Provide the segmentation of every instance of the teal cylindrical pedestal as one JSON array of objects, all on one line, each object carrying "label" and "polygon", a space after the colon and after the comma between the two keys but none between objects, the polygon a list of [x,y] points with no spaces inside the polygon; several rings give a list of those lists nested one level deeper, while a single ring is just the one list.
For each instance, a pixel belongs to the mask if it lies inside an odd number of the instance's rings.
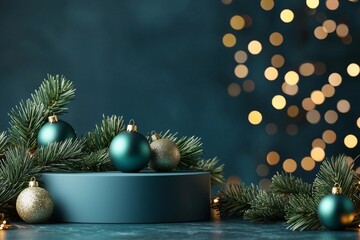
[{"label": "teal cylindrical pedestal", "polygon": [[95,223],[149,223],[195,221],[210,219],[210,174],[206,172],[184,171],[176,171],[178,172],[160,173],[151,172],[129,173],[114,172],[92,173],[43,173],[40,180],[44,187],[52,196],[54,203],[53,221],[62,222]]}]

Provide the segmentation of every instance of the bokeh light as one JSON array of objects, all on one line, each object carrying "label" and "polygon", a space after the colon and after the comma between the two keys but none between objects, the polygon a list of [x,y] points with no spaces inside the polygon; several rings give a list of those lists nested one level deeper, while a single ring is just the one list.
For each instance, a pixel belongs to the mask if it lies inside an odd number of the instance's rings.
[{"label": "bokeh light", "polygon": [[286,83],[290,85],[294,85],[298,83],[299,79],[299,75],[294,71],[289,71],[285,74],[284,78]]},{"label": "bokeh light", "polygon": [[347,68],[347,72],[351,77],[355,77],[359,75],[360,69],[359,65],[355,63],[350,63],[352,64],[349,64]]},{"label": "bokeh light", "polygon": [[319,0],[306,0],[306,5],[311,9],[315,9],[317,8],[319,4]]},{"label": "bokeh light", "polygon": [[222,40],[225,47],[229,47],[229,48],[234,46],[236,43],[236,38],[233,34],[229,33],[228,33],[223,36],[223,40]]},{"label": "bokeh light", "polygon": [[325,121],[329,124],[333,124],[337,122],[336,121],[338,120],[338,115],[336,111],[332,110],[328,110],[324,115],[324,117]]},{"label": "bokeh light", "polygon": [[326,29],[324,30],[328,33],[331,33],[335,31],[336,29],[336,22],[333,20],[329,19],[324,21],[322,26]]},{"label": "bokeh light", "polygon": [[317,138],[313,140],[312,143],[312,148],[316,148],[317,147],[321,148],[325,150],[326,146],[326,144],[323,139],[319,138]]},{"label": "bokeh light", "polygon": [[319,111],[318,111],[314,109],[309,111],[308,111],[306,115],[306,119],[307,119],[309,123],[314,124],[315,124],[319,123],[321,119],[321,115],[320,115]]},{"label": "bokeh light", "polygon": [[344,142],[345,146],[349,148],[353,148],[356,147],[356,146],[358,142],[358,140],[356,136],[352,134],[347,135],[344,139]]},{"label": "bokeh light", "polygon": [[323,93],[321,91],[317,90],[316,90],[312,92],[310,97],[313,103],[317,104],[315,105],[319,105],[321,104],[325,101],[325,97]]},{"label": "bokeh light", "polygon": [[271,151],[267,154],[266,158],[269,165],[275,165],[279,163],[280,159],[280,155],[275,151]]},{"label": "bokeh light", "polygon": [[331,73],[328,78],[328,82],[333,86],[335,87],[339,86],[342,82],[342,78],[340,74],[338,73]]},{"label": "bokeh light", "polygon": [[325,143],[329,144],[333,144],[336,140],[337,137],[335,132],[332,130],[325,130],[322,135],[322,139],[323,139]]},{"label": "bokeh light", "polygon": [[290,85],[285,82],[282,85],[282,91],[286,94],[292,96],[296,95],[298,91],[299,90],[298,85]]},{"label": "bokeh light", "polygon": [[337,24],[336,30],[336,34],[340,37],[342,38],[347,36],[349,32],[348,26],[345,24],[339,24],[338,26]]},{"label": "bokeh light", "polygon": [[236,52],[234,56],[235,61],[238,63],[244,63],[246,62],[248,57],[246,52],[241,50],[240,50]]},{"label": "bokeh light", "polygon": [[245,78],[248,74],[248,69],[246,65],[242,64],[238,64],[235,68],[234,73],[235,71],[235,75],[239,78]]},{"label": "bokeh light", "polygon": [[289,9],[283,9],[285,10],[281,11],[280,15],[280,19],[285,23],[289,23],[293,21],[294,17],[294,13]]},{"label": "bokeh light", "polygon": [[270,43],[274,46],[280,46],[283,42],[283,37],[281,33],[277,32],[273,32],[270,36],[269,39]]},{"label": "bokeh light", "polygon": [[248,116],[248,119],[251,124],[256,125],[260,124],[262,120],[262,115],[259,111],[253,110],[255,111],[251,111]]},{"label": "bokeh light", "polygon": [[263,164],[259,164],[257,167],[256,171],[258,175],[259,176],[264,177],[268,175],[269,173],[269,167],[267,165]]},{"label": "bokeh light", "polygon": [[337,0],[326,0],[326,7],[330,10],[336,10],[339,6],[339,1]]},{"label": "bokeh light", "polygon": [[275,109],[279,110],[283,109],[286,105],[286,99],[281,95],[277,95],[272,98],[272,104]]},{"label": "bokeh light", "polygon": [[341,99],[343,100],[339,100],[337,104],[337,110],[342,113],[347,113],[350,109],[350,105],[349,101],[345,100],[347,99]]},{"label": "bokeh light", "polygon": [[236,15],[231,18],[230,23],[231,27],[235,30],[240,30],[244,28],[245,26],[245,20],[242,16]]},{"label": "bokeh light", "polygon": [[295,160],[293,159],[286,159],[283,163],[283,170],[288,173],[292,173],[296,171],[297,167],[297,164]]},{"label": "bokeh light", "polygon": [[227,90],[229,95],[233,97],[235,97],[239,95],[241,91],[240,85],[237,83],[233,83],[229,84],[229,85]]},{"label": "bokeh light", "polygon": [[310,171],[314,169],[315,167],[315,162],[311,157],[307,156],[308,157],[304,157],[301,161],[301,167],[306,171]]},{"label": "bokeh light", "polygon": [[254,81],[253,81],[249,79],[247,81],[246,79],[243,83],[243,87],[244,91],[249,92],[251,92],[255,90],[255,85]]},{"label": "bokeh light", "polygon": [[299,108],[295,105],[292,105],[288,107],[287,112],[288,116],[292,118],[296,118],[294,117],[298,116],[299,112]]},{"label": "bokeh light", "polygon": [[311,99],[312,98],[305,98],[304,100],[303,98],[302,105],[303,109],[307,111],[313,110],[316,106]]},{"label": "bokeh light", "polygon": [[264,75],[267,80],[271,81],[275,80],[278,76],[278,72],[276,68],[274,67],[269,67],[264,71]]},{"label": "bokeh light", "polygon": [[303,76],[310,76],[315,73],[315,68],[313,64],[311,63],[304,63],[300,65],[299,69],[299,73]]},{"label": "bokeh light", "polygon": [[330,97],[334,96],[335,92],[335,88],[330,84],[326,84],[322,87],[321,91],[326,98],[330,98]]},{"label": "bokeh light", "polygon": [[260,3],[261,8],[264,10],[268,11],[272,9],[273,9],[274,5],[274,1],[272,0],[261,0]]},{"label": "bokeh light", "polygon": [[270,123],[266,125],[265,130],[268,135],[274,135],[276,134],[278,129],[277,125],[273,123]]},{"label": "bokeh light", "polygon": [[251,54],[256,55],[260,53],[262,49],[262,46],[260,42],[256,40],[252,40],[248,45],[248,50]]},{"label": "bokeh light", "polygon": [[285,61],[285,60],[283,56],[279,54],[275,54],[271,59],[271,63],[273,67],[274,66],[276,68],[280,68],[284,65]]},{"label": "bokeh light", "polygon": [[316,147],[312,149],[310,154],[312,159],[314,159],[314,160],[319,162],[323,160],[324,160],[325,156],[325,152],[322,148],[318,147]]},{"label": "bokeh light", "polygon": [[326,30],[323,26],[320,26],[316,27],[314,31],[314,35],[317,39],[322,40],[326,38],[328,34]]}]

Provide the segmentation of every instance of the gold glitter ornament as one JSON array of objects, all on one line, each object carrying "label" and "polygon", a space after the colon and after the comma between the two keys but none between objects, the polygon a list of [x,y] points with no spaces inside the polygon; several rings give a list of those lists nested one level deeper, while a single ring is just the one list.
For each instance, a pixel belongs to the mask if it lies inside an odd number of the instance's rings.
[{"label": "gold glitter ornament", "polygon": [[35,177],[32,177],[29,183],[29,187],[23,190],[19,195],[16,202],[16,208],[17,212],[21,218],[23,220],[28,223],[42,223],[49,219],[52,213],[53,209],[53,201],[49,193],[44,189],[38,186],[38,182],[36,181]]},{"label": "gold glitter ornament", "polygon": [[174,142],[169,139],[161,139],[160,135],[155,133],[153,133],[152,137],[151,135],[152,143],[150,144],[151,152],[151,158],[149,164],[150,168],[158,172],[165,172],[174,170],[177,166],[180,160],[180,151],[178,147]]}]

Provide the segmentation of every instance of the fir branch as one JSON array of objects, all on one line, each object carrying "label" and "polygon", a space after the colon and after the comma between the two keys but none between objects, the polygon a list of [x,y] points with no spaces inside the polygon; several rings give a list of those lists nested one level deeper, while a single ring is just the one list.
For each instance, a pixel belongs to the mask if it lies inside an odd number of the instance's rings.
[{"label": "fir branch", "polygon": [[6,153],[6,160],[0,161],[0,180],[1,184],[0,189],[0,212],[8,213],[14,211],[15,207],[15,202],[18,195],[27,185],[31,177],[35,176],[41,171],[40,167],[34,165],[34,160],[28,152],[27,148],[23,147],[18,148],[10,148]]},{"label": "fir branch", "polygon": [[75,98],[75,90],[73,83],[67,79],[63,76],[55,75],[55,76],[47,74],[47,78],[43,81],[38,90],[35,90],[35,93],[30,95],[32,100],[35,104],[41,104],[45,106],[46,112],[44,115],[54,114],[56,115],[60,115],[66,112],[68,108],[66,106],[69,102]]},{"label": "fir branch", "polygon": [[254,200],[259,191],[259,189],[253,185],[247,187],[243,184],[226,184],[224,188],[217,195],[219,201],[215,204],[214,208],[218,210],[220,215],[223,217],[236,217],[243,216],[246,210],[250,209],[251,205],[250,202]]},{"label": "fir branch", "polygon": [[340,155],[336,157],[331,157],[330,159],[326,159],[321,165],[320,169],[315,179],[313,184],[314,188],[314,196],[318,201],[326,195],[331,193],[332,188],[336,182],[338,183],[342,189],[344,195],[346,195],[352,199],[357,188],[357,183],[359,179],[355,172],[352,169],[353,165],[349,166],[346,160],[346,155]]},{"label": "fir branch", "polygon": [[225,182],[224,175],[223,177],[223,172],[224,164],[219,165],[217,166],[218,162],[219,164],[219,159],[216,157],[214,157],[214,158],[206,160],[200,160],[197,164],[196,166],[190,168],[192,169],[200,171],[205,171],[210,172],[211,177],[211,181],[212,185],[221,184]]},{"label": "fir branch", "polygon": [[282,172],[284,173],[277,173],[272,177],[271,190],[272,192],[280,194],[304,194],[311,195],[312,191],[312,185],[304,182],[303,183],[302,179],[289,174]]},{"label": "fir branch", "polygon": [[259,190],[259,191],[255,198],[250,201],[251,208],[244,212],[244,219],[250,221],[263,223],[284,220],[285,210],[284,206],[286,206],[288,202],[288,198],[282,194],[277,194],[263,190]]},{"label": "fir branch", "polygon": [[4,156],[5,154],[5,153],[7,146],[8,140],[6,134],[6,132],[1,132],[0,135],[0,158]]},{"label": "fir branch", "polygon": [[193,136],[191,137],[183,137],[175,141],[175,142],[179,148],[181,155],[180,161],[178,167],[178,169],[189,169],[198,165],[198,161],[200,161],[203,154],[203,150],[201,140],[200,138]]},{"label": "fir branch", "polygon": [[113,138],[118,134],[125,129],[124,121],[122,116],[118,116],[112,115],[111,117],[103,115],[103,118],[100,125],[96,125],[94,130],[92,132],[88,132],[85,137],[87,146],[86,150],[89,152],[90,151],[98,151],[103,149],[108,148]]},{"label": "fir branch", "polygon": [[79,169],[79,163],[82,157],[82,151],[84,147],[84,141],[80,140],[67,139],[62,142],[57,142],[51,143],[44,147],[39,148],[35,153],[36,164],[42,167],[43,172],[75,171]]},{"label": "fir branch", "polygon": [[307,230],[319,230],[323,228],[318,219],[317,212],[317,207],[320,202],[307,194],[298,194],[296,195],[292,195],[289,199],[289,203],[287,208],[287,212],[285,217],[288,225],[287,229],[294,231],[296,230],[300,231]]},{"label": "fir branch", "polygon": [[100,172],[114,170],[114,168],[109,158],[108,150],[107,148],[94,152],[93,152],[87,155],[83,158],[82,163],[81,170],[84,171],[95,171]]},{"label": "fir branch", "polygon": [[25,101],[21,101],[18,106],[12,109],[9,114],[10,118],[9,137],[9,142],[14,146],[25,146],[31,151],[35,150],[37,146],[37,134],[39,130],[42,126],[46,116],[44,116],[45,109],[43,105],[35,103],[30,100]]}]

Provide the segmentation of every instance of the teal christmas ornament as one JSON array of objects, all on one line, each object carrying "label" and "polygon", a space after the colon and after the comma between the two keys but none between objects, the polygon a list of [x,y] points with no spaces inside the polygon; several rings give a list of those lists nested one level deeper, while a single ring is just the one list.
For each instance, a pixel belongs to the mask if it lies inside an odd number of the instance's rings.
[{"label": "teal christmas ornament", "polygon": [[137,172],[145,168],[149,162],[151,153],[149,144],[146,138],[142,135],[137,132],[137,127],[132,119],[127,127],[127,131],[124,131],[120,133],[114,138],[110,144],[109,149],[109,153],[110,159],[117,170],[124,172],[131,172],[129,173]]},{"label": "teal christmas ornament", "polygon": [[42,146],[46,146],[51,143],[56,142],[64,141],[66,139],[74,139],[76,138],[76,134],[72,126],[66,122],[58,119],[56,115],[53,115],[48,117],[48,123],[47,123],[41,127],[38,133],[37,139],[38,145]]},{"label": "teal christmas ornament", "polygon": [[318,206],[318,217],[321,224],[330,230],[342,230],[346,228],[353,220],[355,216],[355,208],[353,202],[349,198],[342,194],[342,188],[336,182],[332,190],[332,194],[325,196],[320,202]]}]

